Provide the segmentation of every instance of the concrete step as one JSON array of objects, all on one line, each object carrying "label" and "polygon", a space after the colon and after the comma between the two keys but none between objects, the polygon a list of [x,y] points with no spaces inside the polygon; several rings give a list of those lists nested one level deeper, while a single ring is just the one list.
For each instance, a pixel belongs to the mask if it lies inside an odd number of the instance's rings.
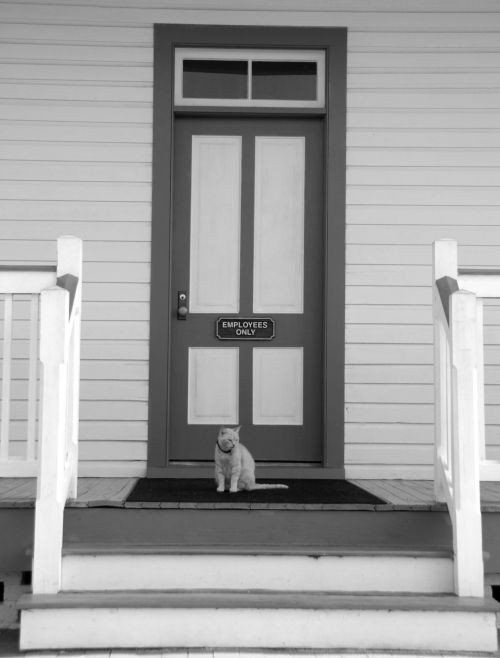
[{"label": "concrete step", "polygon": [[111,593],[64,593],[53,595],[26,596],[21,601],[21,650],[57,650],[131,648],[210,648],[322,650],[351,649],[359,651],[376,650],[492,652],[497,651],[496,603],[491,600],[458,598],[453,596],[394,596],[338,595],[315,592],[223,592],[219,591],[141,592],[122,591]]},{"label": "concrete step", "polygon": [[453,592],[453,559],[443,551],[381,551],[327,550],[313,547],[295,547],[290,550],[265,547],[242,548],[200,547],[190,550],[149,546],[140,547],[99,545],[66,547],[63,554],[62,573],[62,591],[171,590],[220,589],[230,591],[237,590],[347,592],[441,594]]}]

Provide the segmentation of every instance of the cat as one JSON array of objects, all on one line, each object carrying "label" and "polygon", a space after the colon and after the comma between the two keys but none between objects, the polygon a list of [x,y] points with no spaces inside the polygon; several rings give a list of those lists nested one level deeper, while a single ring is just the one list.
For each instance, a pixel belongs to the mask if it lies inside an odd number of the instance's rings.
[{"label": "cat", "polygon": [[217,492],[224,492],[227,484],[231,493],[243,490],[250,491],[260,489],[289,489],[286,484],[257,484],[255,478],[255,462],[249,450],[239,442],[239,433],[241,426],[230,428],[224,426],[220,428],[215,448],[215,479],[217,486]]}]

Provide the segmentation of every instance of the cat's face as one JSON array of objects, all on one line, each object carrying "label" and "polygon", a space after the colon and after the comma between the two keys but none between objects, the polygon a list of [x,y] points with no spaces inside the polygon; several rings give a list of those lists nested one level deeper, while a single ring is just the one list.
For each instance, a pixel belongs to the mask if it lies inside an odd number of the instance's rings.
[{"label": "cat's face", "polygon": [[230,451],[239,441],[239,431],[241,426],[234,428],[224,427],[224,426],[219,429],[218,442],[220,447],[225,451]]}]

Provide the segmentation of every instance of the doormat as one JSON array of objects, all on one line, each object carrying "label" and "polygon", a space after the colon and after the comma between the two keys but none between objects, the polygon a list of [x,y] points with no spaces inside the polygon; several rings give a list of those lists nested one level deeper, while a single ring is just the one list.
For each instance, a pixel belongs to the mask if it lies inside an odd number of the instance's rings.
[{"label": "doormat", "polygon": [[223,503],[234,502],[263,503],[322,504],[383,504],[387,502],[346,480],[314,479],[266,479],[261,482],[287,484],[289,489],[274,489],[217,493],[214,479],[209,478],[199,479],[173,478],[143,478],[138,481],[125,502]]}]

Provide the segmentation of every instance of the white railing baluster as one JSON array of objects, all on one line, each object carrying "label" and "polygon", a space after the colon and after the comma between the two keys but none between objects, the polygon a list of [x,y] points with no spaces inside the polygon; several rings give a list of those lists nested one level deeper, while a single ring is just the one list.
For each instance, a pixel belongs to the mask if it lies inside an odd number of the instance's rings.
[{"label": "white railing baluster", "polygon": [[10,417],[11,399],[11,375],[12,353],[13,306],[13,294],[5,294],[4,307],[3,357],[2,372],[2,393],[1,414],[0,437],[0,459],[7,461],[9,456]]},{"label": "white railing baluster", "polygon": [[28,390],[28,410],[27,433],[27,449],[26,454],[28,462],[35,459],[36,429],[37,401],[38,361],[38,316],[39,300],[37,294],[32,294],[30,302],[30,322],[29,357]]},{"label": "white railing baluster", "polygon": [[486,459],[485,414],[484,387],[484,324],[483,299],[477,299],[476,314],[476,355],[477,377],[477,393],[478,421],[477,423],[478,429],[479,457],[481,461]]}]

